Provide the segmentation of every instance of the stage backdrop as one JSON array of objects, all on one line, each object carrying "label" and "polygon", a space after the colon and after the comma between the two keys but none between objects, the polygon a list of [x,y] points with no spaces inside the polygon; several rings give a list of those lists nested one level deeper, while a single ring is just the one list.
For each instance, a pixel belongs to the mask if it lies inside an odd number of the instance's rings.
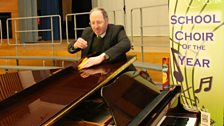
[{"label": "stage backdrop", "polygon": [[[181,95],[182,103],[187,107],[193,109],[197,109],[202,110],[208,112],[207,114],[210,114],[211,119],[206,121],[216,126],[223,126],[224,104],[224,59],[224,0],[169,0],[169,4],[170,46],[170,63],[171,67],[170,72],[171,73],[170,80],[170,84],[181,85],[182,87],[182,91]],[[207,119],[206,115],[203,119]]]}]

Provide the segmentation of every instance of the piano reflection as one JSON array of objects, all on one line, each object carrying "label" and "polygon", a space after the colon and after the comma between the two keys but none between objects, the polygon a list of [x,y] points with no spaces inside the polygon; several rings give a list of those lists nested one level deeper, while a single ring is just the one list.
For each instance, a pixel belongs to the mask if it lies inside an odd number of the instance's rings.
[{"label": "piano reflection", "polygon": [[198,125],[199,113],[197,112],[191,112],[184,109],[180,101],[180,97],[179,96],[181,91],[181,87],[177,86],[167,91],[162,91],[157,86],[146,80],[146,79],[139,75],[139,73],[135,71],[127,72],[122,75],[113,83],[102,88],[102,95],[110,109],[113,116],[114,122],[116,126],[194,126]]}]

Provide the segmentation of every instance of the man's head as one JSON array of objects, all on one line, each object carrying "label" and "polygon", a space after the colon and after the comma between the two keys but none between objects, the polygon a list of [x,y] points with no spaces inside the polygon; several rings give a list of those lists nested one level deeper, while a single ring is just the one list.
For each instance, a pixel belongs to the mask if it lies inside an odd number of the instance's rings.
[{"label": "man's head", "polygon": [[100,8],[95,8],[91,10],[90,13],[90,24],[92,29],[97,36],[101,35],[106,31],[108,24],[108,17],[107,13],[104,9]]}]

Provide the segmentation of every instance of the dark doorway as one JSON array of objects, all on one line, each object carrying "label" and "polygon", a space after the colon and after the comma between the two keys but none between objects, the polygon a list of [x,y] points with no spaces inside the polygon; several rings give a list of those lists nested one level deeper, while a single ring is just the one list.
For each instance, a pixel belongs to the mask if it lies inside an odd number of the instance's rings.
[{"label": "dark doorway", "polygon": [[[11,18],[11,13],[10,12],[2,13],[1,11],[0,16],[0,18],[2,26],[2,35],[3,39],[7,39],[7,25],[6,24],[8,23],[6,23],[8,18]],[[8,24],[9,38],[12,38],[12,32],[11,21],[7,22],[10,23]]]},{"label": "dark doorway", "polygon": [[[92,8],[92,1],[90,0],[73,0],[72,7],[73,5],[72,10],[72,12],[75,13],[89,12]],[[89,26],[89,15],[84,14],[86,15],[81,15],[77,16],[77,28],[84,28],[88,26]],[[80,29],[78,32],[77,30],[77,35],[78,37],[81,36],[82,31]]]}]

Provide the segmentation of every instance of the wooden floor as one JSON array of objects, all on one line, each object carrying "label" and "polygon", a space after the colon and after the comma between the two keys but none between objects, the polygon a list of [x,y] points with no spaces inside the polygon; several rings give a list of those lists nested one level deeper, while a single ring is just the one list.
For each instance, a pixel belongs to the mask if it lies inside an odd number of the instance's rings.
[{"label": "wooden floor", "polygon": [[[130,38],[132,42],[133,48],[133,49],[128,52],[128,55],[136,55],[137,57],[137,61],[143,62],[147,62],[161,65],[163,56],[164,57],[169,57],[169,38],[167,37],[144,37],[143,40],[145,42],[141,42],[141,38],[139,37],[134,37],[133,40]],[[5,39],[3,42],[0,46],[0,56],[50,56],[54,56],[75,57],[79,56],[79,53],[75,54],[69,54],[67,51],[67,43],[65,40],[60,44],[55,44],[53,47],[50,43],[46,44],[44,42],[40,45],[41,44],[30,44],[17,46],[13,45],[8,45]],[[162,73],[157,71],[149,70],[148,71],[149,75],[150,74],[154,81],[161,82],[162,80]],[[0,65],[16,65],[15,60],[5,59],[0,59]],[[39,61],[33,60],[27,60],[22,63],[27,65],[42,64],[43,66],[43,60]]]}]

